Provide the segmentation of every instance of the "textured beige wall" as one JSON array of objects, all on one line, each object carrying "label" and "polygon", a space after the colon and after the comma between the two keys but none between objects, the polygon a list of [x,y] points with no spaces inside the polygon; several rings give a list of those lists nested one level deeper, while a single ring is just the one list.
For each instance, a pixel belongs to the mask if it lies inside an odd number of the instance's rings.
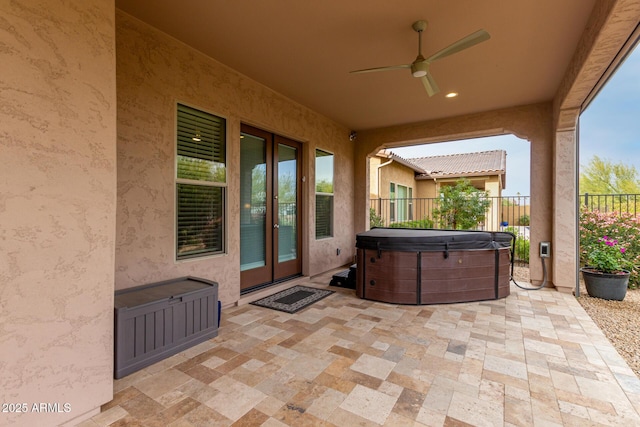
[{"label": "textured beige wall", "polygon": [[416,197],[421,198],[434,198],[438,195],[436,182],[432,180],[417,180],[416,183]]},{"label": "textured beige wall", "polygon": [[578,213],[576,200],[577,196],[576,175],[576,134],[574,130],[556,133],[554,156],[555,185],[554,202],[553,245],[554,273],[553,280],[559,290],[568,293],[573,292],[577,278],[576,264],[578,249],[575,244]]},{"label": "textured beige wall", "polygon": [[485,191],[487,191],[490,197],[501,197],[501,187],[499,178],[496,174],[495,176],[491,176],[486,178],[484,185]]},{"label": "textured beige wall", "polygon": [[116,186],[116,121],[114,1],[88,0],[73,3],[44,0],[27,2],[0,2],[0,154],[3,163],[0,172],[0,403],[26,403],[30,412],[34,403],[59,404],[57,413],[0,413],[0,425],[53,426],[93,411],[112,398],[114,254]]},{"label": "textured beige wall", "polygon": [[[244,122],[293,139],[303,143],[305,183],[303,193],[305,238],[303,244],[303,266],[305,274],[312,275],[352,262],[355,237],[351,220],[353,209],[353,145],[348,138],[349,130],[267,88],[118,10],[116,17],[117,26],[118,150],[118,198],[116,264],[116,289],[124,288],[186,275],[196,276],[220,282],[220,300],[226,305],[238,301],[240,292],[239,245],[239,159],[240,123]],[[228,255],[179,262],[175,261],[174,239],[175,109],[178,101],[227,118],[227,229]],[[315,196],[314,189],[315,147],[335,154],[334,238],[315,240]],[[339,247],[342,255],[335,255]]]},{"label": "textured beige wall", "polygon": [[369,197],[370,199],[378,197],[379,193],[378,175],[377,170],[378,166],[383,163],[381,158],[374,156],[369,159],[370,170],[369,179]]},{"label": "textured beige wall", "polygon": [[[390,198],[390,183],[394,183],[397,185],[401,185],[415,189],[415,174],[413,170],[396,162],[390,164],[379,169],[380,179],[380,186],[379,193],[381,198],[386,199]],[[396,198],[399,198],[396,188]]]}]

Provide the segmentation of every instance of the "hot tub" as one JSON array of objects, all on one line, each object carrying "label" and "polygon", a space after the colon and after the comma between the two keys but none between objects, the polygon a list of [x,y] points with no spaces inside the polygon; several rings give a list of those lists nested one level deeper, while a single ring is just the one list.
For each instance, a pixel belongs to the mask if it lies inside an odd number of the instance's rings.
[{"label": "hot tub", "polygon": [[375,228],[356,236],[357,259],[356,282],[356,293],[359,298],[391,303],[408,304],[429,304],[462,302],[497,299],[508,296],[512,259],[515,237],[512,233],[502,232],[464,231],[421,229]]}]

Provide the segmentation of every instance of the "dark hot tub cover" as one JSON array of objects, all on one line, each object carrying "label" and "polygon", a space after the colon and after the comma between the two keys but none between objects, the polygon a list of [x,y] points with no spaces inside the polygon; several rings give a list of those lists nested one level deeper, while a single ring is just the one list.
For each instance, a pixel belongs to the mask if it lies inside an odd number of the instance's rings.
[{"label": "dark hot tub cover", "polygon": [[414,252],[426,252],[439,251],[495,249],[512,247],[515,236],[508,232],[496,232],[461,230],[419,229],[387,228],[375,228],[356,235],[356,248],[361,249],[369,249],[391,251]]}]

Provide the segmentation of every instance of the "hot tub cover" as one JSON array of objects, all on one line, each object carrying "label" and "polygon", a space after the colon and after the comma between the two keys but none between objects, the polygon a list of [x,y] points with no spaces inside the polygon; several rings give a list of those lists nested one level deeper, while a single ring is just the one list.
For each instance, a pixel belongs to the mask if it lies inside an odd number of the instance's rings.
[{"label": "hot tub cover", "polygon": [[356,235],[356,248],[361,249],[370,249],[390,251],[416,252],[437,251],[471,250],[510,248],[515,240],[515,235],[508,232],[496,232],[464,230],[416,229],[392,228],[375,228]]}]

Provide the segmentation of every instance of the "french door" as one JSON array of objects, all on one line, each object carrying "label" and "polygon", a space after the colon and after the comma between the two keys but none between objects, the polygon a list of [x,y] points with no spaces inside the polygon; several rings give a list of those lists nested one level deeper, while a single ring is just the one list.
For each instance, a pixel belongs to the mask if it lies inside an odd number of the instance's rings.
[{"label": "french door", "polygon": [[300,253],[301,249],[301,188],[300,184],[301,170],[301,145],[295,141],[246,125],[242,125],[241,132],[240,234],[241,294],[301,274],[302,266]]}]

